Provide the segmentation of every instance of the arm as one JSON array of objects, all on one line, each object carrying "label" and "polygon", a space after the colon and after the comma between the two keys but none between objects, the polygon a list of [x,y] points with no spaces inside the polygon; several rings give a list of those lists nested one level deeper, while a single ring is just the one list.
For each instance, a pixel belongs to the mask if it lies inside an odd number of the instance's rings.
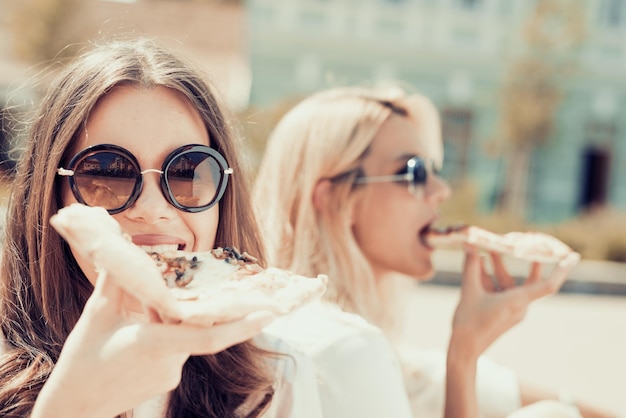
[{"label": "arm", "polygon": [[[543,400],[553,400],[568,401],[561,398],[558,393],[540,389],[528,384],[520,384],[520,388],[522,403],[523,407]],[[610,412],[599,409],[594,406],[589,405],[576,401],[572,401],[573,405],[577,407],[581,415],[585,418],[617,418],[617,415]]]},{"label": "arm", "polygon": [[161,273],[148,255],[123,237],[119,225],[101,208],[90,208],[80,205],[73,205],[62,209],[49,221],[72,247],[97,264],[99,273],[94,290],[74,328],[66,340],[58,360],[37,398],[31,417],[111,417],[131,409],[143,401],[167,392],[176,387],[180,381],[183,366],[190,355],[214,354],[258,334],[271,318],[268,314],[254,315],[254,306],[241,314],[250,316],[237,321],[201,327],[183,324],[179,304],[164,285]]},{"label": "arm", "polygon": [[517,287],[512,277],[506,271],[499,255],[492,254],[496,284],[486,272],[476,249],[468,246],[466,250],[466,259],[463,274],[461,297],[453,318],[452,331],[448,350],[445,413],[446,418],[459,417],[478,417],[478,409],[476,395],[476,362],[479,356],[506,331],[522,320],[530,303],[538,298],[558,292],[568,272],[577,262],[579,258],[577,254],[573,254],[559,263],[547,279],[541,279],[541,265],[534,263],[524,285]]},{"label": "arm", "polygon": [[64,345],[60,357],[37,399],[31,417],[35,418],[110,417],[131,409],[143,401],[159,394],[165,393],[178,385],[183,365],[190,355],[211,354],[248,339],[260,332],[271,318],[266,315],[252,315],[242,320],[212,327],[197,327],[159,323],[152,314],[135,321],[122,307],[122,301],[129,296],[107,277],[100,277],[80,319]]}]

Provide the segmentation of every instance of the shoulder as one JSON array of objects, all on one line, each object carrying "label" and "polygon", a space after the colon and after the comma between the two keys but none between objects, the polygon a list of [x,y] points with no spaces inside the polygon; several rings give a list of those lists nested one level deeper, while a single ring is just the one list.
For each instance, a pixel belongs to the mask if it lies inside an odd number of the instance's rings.
[{"label": "shoulder", "polygon": [[287,316],[279,318],[267,328],[267,333],[285,340],[308,355],[315,357],[329,350],[345,344],[352,345],[359,341],[365,343],[386,340],[381,330],[357,315],[345,312],[335,305],[322,301],[318,301],[307,305]]},{"label": "shoulder", "polygon": [[407,396],[404,388],[402,374],[398,360],[392,347],[380,329],[370,324],[359,316],[344,312],[334,305],[323,302],[314,302],[278,320],[266,329],[270,335],[292,345],[297,350],[302,352],[313,360],[319,395],[325,417],[342,417],[383,416],[406,417],[410,416]]},{"label": "shoulder", "polygon": [[274,387],[275,391],[274,398],[268,412],[265,416],[284,416],[308,418],[322,418],[322,413],[315,372],[315,368],[311,359],[282,339],[267,333],[263,333],[254,340],[258,346],[277,354],[271,357],[271,362],[276,378]]}]

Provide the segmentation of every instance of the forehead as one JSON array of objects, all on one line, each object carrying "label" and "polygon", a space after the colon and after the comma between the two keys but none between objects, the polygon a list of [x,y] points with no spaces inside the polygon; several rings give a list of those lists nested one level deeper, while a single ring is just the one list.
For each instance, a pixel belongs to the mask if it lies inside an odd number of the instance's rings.
[{"label": "forehead", "polygon": [[405,116],[393,113],[382,125],[371,144],[367,159],[376,160],[383,164],[417,155],[440,164],[442,156],[440,128],[436,114],[430,115],[426,112],[419,115],[419,120],[412,114]]},{"label": "forehead", "polygon": [[77,151],[96,144],[107,143],[121,146],[134,153],[151,154],[165,154],[180,146],[193,143],[210,145],[208,133],[200,114],[182,93],[165,87],[144,88],[124,85],[116,87],[100,99],[91,112],[84,130],[73,148]]}]

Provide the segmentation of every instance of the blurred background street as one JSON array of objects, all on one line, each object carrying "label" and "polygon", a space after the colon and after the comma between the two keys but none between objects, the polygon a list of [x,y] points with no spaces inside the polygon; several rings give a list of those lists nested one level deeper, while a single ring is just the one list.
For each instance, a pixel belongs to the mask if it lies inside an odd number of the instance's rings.
[{"label": "blurred background street", "polygon": [[[508,366],[515,370],[520,378],[541,387],[565,389],[580,400],[607,408],[622,415],[626,414],[626,300],[622,297],[600,295],[562,293],[536,302],[530,308],[524,321],[502,337],[487,351],[487,355],[500,364]],[[459,289],[455,287],[427,284],[420,284],[415,290],[411,306],[411,337],[420,347],[446,349],[452,316],[459,296]]]},{"label": "blurred background street", "polygon": [[[499,340],[488,352],[492,358],[515,369],[520,376],[544,387],[563,387],[577,396],[626,415],[626,163],[626,0],[85,0],[0,0],[0,168],[6,175],[4,186],[9,185],[25,129],[24,119],[46,86],[46,79],[36,76],[44,69],[56,69],[91,42],[111,38],[140,35],[155,37],[194,61],[212,77],[237,120],[253,169],[261,158],[267,137],[280,117],[304,96],[320,89],[342,85],[396,83],[429,96],[440,110],[446,160],[441,172],[455,192],[442,209],[441,224],[467,222],[501,232],[532,229],[552,233],[582,254],[585,261],[573,271],[561,294],[535,303],[524,322]],[[437,252],[439,274],[432,283],[416,287],[411,317],[415,341],[421,345],[445,349],[452,312],[458,297],[459,255]],[[510,266],[522,275],[525,266]],[[6,187],[0,187],[0,199],[6,195]]]}]

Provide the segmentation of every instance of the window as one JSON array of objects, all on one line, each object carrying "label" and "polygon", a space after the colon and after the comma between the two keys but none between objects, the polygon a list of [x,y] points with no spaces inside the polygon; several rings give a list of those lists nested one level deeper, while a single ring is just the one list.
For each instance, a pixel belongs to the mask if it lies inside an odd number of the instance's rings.
[{"label": "window", "polygon": [[592,122],[587,127],[587,140],[589,145],[583,149],[580,179],[580,209],[587,210],[602,206],[606,203],[608,195],[610,174],[611,152],[611,145],[614,141],[616,136],[616,128],[613,122]]},{"label": "window", "polygon": [[473,114],[470,109],[462,108],[445,108],[442,113],[442,134],[444,147],[445,159],[442,175],[452,183],[457,183],[465,177],[468,164],[468,152],[472,134],[472,126]]},{"label": "window", "polygon": [[454,5],[458,8],[465,10],[472,11],[476,11],[481,9],[483,5],[483,0],[454,0]]},{"label": "window", "polygon": [[602,26],[609,28],[617,28],[625,25],[626,21],[626,0],[600,0],[598,3],[598,23]]},{"label": "window", "polygon": [[603,206],[606,202],[607,198],[610,160],[610,154],[608,150],[593,146],[589,146],[583,150],[582,170],[581,175],[582,179],[581,183],[580,204],[581,209],[587,210]]}]

